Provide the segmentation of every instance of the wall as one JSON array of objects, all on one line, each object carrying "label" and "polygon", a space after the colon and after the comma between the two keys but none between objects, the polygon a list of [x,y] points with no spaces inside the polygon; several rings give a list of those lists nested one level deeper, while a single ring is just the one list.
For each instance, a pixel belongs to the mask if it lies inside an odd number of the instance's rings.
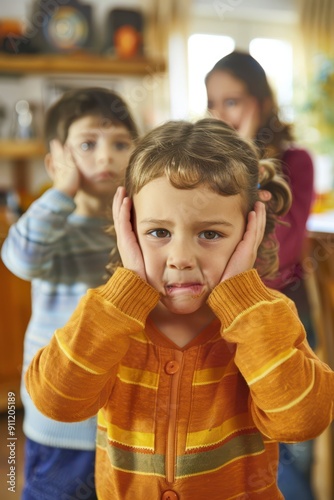
[{"label": "wall", "polygon": [[[130,106],[141,130],[145,130],[148,126],[165,118],[160,115],[154,100],[154,94],[163,77],[158,75],[150,85],[145,87],[145,92],[135,92],[138,87],[144,88],[143,81],[141,77],[101,76],[94,77],[93,72],[77,76],[62,75],[42,76],[0,76],[0,104],[6,107],[6,119],[0,128],[0,139],[10,136],[15,104],[20,99],[26,99],[35,106],[36,124],[38,133],[42,136],[43,118],[45,111],[55,97],[54,89],[59,86],[87,86],[91,85],[108,87],[120,92]],[[104,37],[106,25],[106,15],[114,7],[143,7],[143,3],[138,0],[124,0],[120,1],[100,0],[87,0],[87,4],[93,5],[93,20],[95,40],[94,48],[98,51],[104,44]],[[0,0],[0,16],[19,19],[29,24],[31,7],[33,3],[31,0],[17,0],[9,2],[5,0]],[[29,188],[36,195],[48,180],[42,161],[33,161],[28,169]],[[0,188],[9,188],[13,183],[12,173],[10,163],[0,159]],[[49,0],[51,5],[55,5],[58,0]],[[62,0],[62,6],[66,2]]]},{"label": "wall", "polygon": [[[296,13],[294,0],[193,0],[190,32],[224,33],[238,40],[238,48],[247,48],[250,39],[256,36],[285,38],[291,41],[295,36]],[[88,85],[92,83],[110,86],[122,93],[134,110],[135,116],[143,129],[146,123],[158,123],[168,118],[187,118],[187,95],[186,54],[182,55],[178,49],[178,54],[169,60],[174,63],[171,69],[169,90],[159,91],[158,99],[153,93],[145,100],[140,101],[133,96],[133,88],[139,84],[138,80],[113,78],[92,80],[91,75],[83,75],[82,82]],[[39,119],[50,101],[50,88],[62,81],[68,81],[68,76],[44,78],[33,77],[15,78],[0,78],[0,105],[5,102],[8,118],[5,124],[0,130],[0,137],[9,135],[10,119],[16,101],[22,97],[38,104]],[[105,21],[107,12],[114,7],[134,7],[147,8],[149,0],[85,0],[94,7],[93,15],[96,37],[95,48],[103,46],[103,35],[105,31]],[[0,12],[2,17],[15,17],[28,21],[33,0],[18,0],[12,1],[0,0]],[[36,191],[47,179],[40,161],[37,166],[33,164],[30,173],[32,190]],[[10,165],[2,163],[0,173],[0,186],[11,184]],[[156,86],[165,87],[167,82],[157,81]],[[77,85],[79,79],[75,78],[72,83]],[[58,0],[48,0],[53,4]]]}]

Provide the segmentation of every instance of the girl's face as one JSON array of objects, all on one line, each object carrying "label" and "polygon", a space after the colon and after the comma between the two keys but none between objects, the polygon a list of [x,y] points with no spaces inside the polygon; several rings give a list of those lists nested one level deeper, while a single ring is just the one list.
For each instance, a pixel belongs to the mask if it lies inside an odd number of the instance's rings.
[{"label": "girl's face", "polygon": [[81,174],[81,189],[85,192],[91,195],[100,196],[107,195],[109,198],[113,196],[118,186],[123,183],[125,170],[128,164],[133,147],[133,142],[129,131],[123,125],[115,125],[97,116],[87,116],[78,119],[71,124],[66,142],[72,153],[76,164]]},{"label": "girl's face", "polygon": [[240,133],[241,136],[250,139],[255,136],[258,129],[261,123],[261,112],[258,100],[248,92],[247,88],[244,82],[236,78],[227,72],[219,70],[212,72],[207,81],[207,85],[208,109],[214,117],[227,123]]},{"label": "girl's face", "polygon": [[224,270],[233,252],[243,236],[245,229],[245,216],[242,206],[242,198],[240,194],[232,196],[222,196],[203,186],[189,190],[178,189],[172,186],[165,176],[147,183],[133,198],[137,236],[143,255],[148,282],[160,293],[160,301],[157,307],[174,314],[188,314],[196,312],[206,306],[206,300],[213,289],[220,281]]}]

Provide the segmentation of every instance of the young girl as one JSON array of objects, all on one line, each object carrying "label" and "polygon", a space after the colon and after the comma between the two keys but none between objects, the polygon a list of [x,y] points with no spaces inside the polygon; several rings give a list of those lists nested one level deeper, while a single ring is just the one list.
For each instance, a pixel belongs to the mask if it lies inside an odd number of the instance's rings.
[{"label": "young girl", "polygon": [[[106,281],[106,264],[115,245],[114,239],[105,232],[108,223],[107,210],[118,186],[124,183],[124,175],[138,130],[126,104],[121,97],[108,89],[100,88],[84,88],[67,92],[48,110],[45,123],[45,138],[51,149],[45,159],[46,168],[53,182],[52,188],[46,191],[11,228],[2,248],[2,258],[5,264],[15,275],[32,282],[32,316],[25,335],[23,376],[35,352],[49,342],[54,330],[66,324],[80,299],[89,288],[95,287]],[[21,392],[24,409],[23,429],[26,436],[25,449],[25,479],[22,500],[40,499],[49,500],[73,498],[95,499],[94,473],[95,453],[96,417],[74,424],[59,423],[40,413],[33,403],[23,384]],[[53,379],[57,376],[57,363],[53,367]]]},{"label": "young girl", "polygon": [[[132,155],[126,175],[126,187],[117,190],[113,206],[117,242],[124,267],[117,269],[107,284],[88,292],[66,326],[57,330],[49,345],[38,352],[28,370],[26,380],[28,390],[39,409],[53,418],[71,422],[79,421],[99,412],[98,423],[96,474],[98,497],[103,500],[181,499],[206,498],[213,500],[256,498],[266,500],[283,499],[276,482],[279,440],[297,441],[320,434],[333,420],[334,373],[316,357],[307,344],[303,327],[290,300],[265,286],[254,267],[255,260],[262,277],[274,271],[277,264],[276,250],[270,237],[277,215],[284,213],[290,205],[290,192],[270,161],[259,161],[255,148],[224,123],[214,119],[205,119],[193,124],[186,122],[169,122],[150,132],[142,139]],[[259,200],[262,188],[272,194],[266,206]]]},{"label": "young girl", "polygon": [[[206,78],[209,111],[217,118],[227,122],[236,129],[242,137],[253,140],[264,156],[274,157],[281,161],[283,173],[288,180],[292,193],[292,206],[282,219],[286,224],[277,226],[276,237],[279,244],[279,271],[274,279],[266,282],[267,285],[281,291],[295,302],[299,316],[304,325],[309,343],[313,349],[316,343],[316,337],[311,316],[311,309],[305,284],[302,261],[305,244],[306,223],[310,213],[313,197],[313,162],[308,152],[294,144],[291,125],[283,122],[280,117],[280,112],[262,66],[248,53],[235,51],[219,60],[208,74]],[[308,500],[313,500],[311,476],[313,457],[313,441],[306,443],[291,445],[281,444],[282,456],[279,483],[287,500],[294,500],[296,496]]]}]

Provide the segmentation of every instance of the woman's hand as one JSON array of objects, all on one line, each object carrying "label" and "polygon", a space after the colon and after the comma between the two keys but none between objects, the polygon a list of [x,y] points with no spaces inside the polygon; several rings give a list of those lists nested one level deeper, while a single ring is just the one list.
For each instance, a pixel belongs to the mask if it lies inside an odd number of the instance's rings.
[{"label": "woman's hand", "polygon": [[73,158],[73,156],[70,150],[67,146],[63,146],[57,139],[50,142],[50,154],[46,162],[46,168],[53,182],[53,187],[74,198],[80,186],[81,180],[81,175]]},{"label": "woman's hand", "polygon": [[118,187],[113,200],[113,216],[114,224],[117,240],[117,246],[124,267],[137,273],[142,279],[146,281],[146,274],[144,262],[141,250],[139,246],[135,232],[134,232],[131,220],[131,209],[132,203],[130,198],[126,196],[125,187]]},{"label": "woman's hand", "polygon": [[260,109],[258,101],[255,97],[249,96],[247,99],[247,104],[245,104],[242,116],[240,117],[240,121],[238,129],[238,133],[242,138],[250,140],[254,140],[260,126]]},{"label": "woman's hand", "polygon": [[255,204],[254,210],[248,214],[248,220],[246,230],[242,239],[237,246],[228,263],[223,273],[221,281],[226,280],[236,275],[252,269],[256,260],[258,248],[263,239],[266,222],[266,212],[265,205],[261,202],[257,201]]}]

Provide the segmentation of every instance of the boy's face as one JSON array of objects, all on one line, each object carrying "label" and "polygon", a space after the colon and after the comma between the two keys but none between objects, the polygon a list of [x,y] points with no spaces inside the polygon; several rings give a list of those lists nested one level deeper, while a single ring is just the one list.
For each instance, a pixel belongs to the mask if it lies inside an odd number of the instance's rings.
[{"label": "boy's face", "polygon": [[135,225],[138,239],[144,259],[148,282],[161,293],[160,305],[175,314],[186,314],[196,312],[204,306],[211,291],[220,281],[224,270],[237,245],[243,237],[246,224],[241,195],[237,195],[225,197],[215,193],[203,186],[189,190],[175,189],[164,176],[148,183],[133,198],[135,214]]},{"label": "boy's face", "polygon": [[113,196],[118,186],[123,183],[125,170],[128,164],[130,156],[133,146],[133,142],[129,131],[123,126],[119,125],[115,125],[105,119],[95,116],[87,116],[74,121],[69,128],[66,144],[71,150],[76,164],[81,174],[81,190],[95,196],[104,195]]}]

